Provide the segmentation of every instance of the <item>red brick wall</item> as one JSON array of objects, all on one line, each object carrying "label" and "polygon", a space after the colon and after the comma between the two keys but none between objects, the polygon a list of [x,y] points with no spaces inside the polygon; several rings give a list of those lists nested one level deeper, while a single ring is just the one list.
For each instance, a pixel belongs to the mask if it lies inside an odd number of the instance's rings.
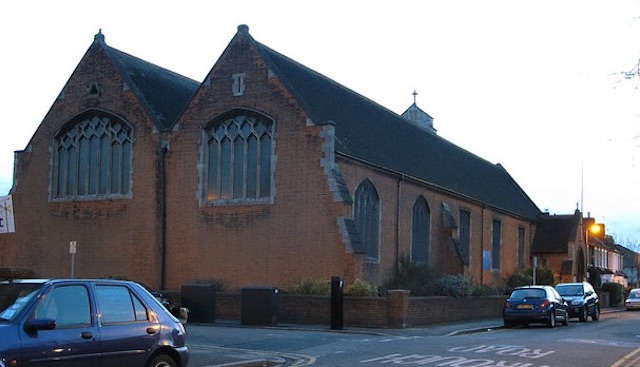
[{"label": "red brick wall", "polygon": [[[3,236],[7,246],[3,246],[0,266],[16,266],[33,269],[42,277],[70,277],[71,260],[68,241],[77,240],[76,277],[125,276],[157,287],[159,278],[158,227],[155,190],[157,179],[157,134],[153,134],[152,122],[131,92],[124,87],[122,78],[100,46],[94,43],[66,84],[24,151],[16,154],[16,176],[13,195],[15,213],[16,233]],[[52,136],[76,114],[91,108],[106,110],[119,116],[133,126],[135,139],[133,160],[132,199],[123,199],[92,201],[70,201],[50,202],[49,197]],[[88,97],[89,86],[94,82],[99,83],[100,97]]]},{"label": "red brick wall", "polygon": [[[431,215],[431,247],[429,255],[430,263],[439,270],[446,273],[468,275],[478,284],[499,286],[505,283],[509,276],[517,269],[518,251],[518,227],[525,228],[525,267],[529,266],[530,245],[535,227],[528,222],[439,190],[429,189],[412,181],[380,172],[359,164],[340,160],[340,166],[345,175],[348,187],[352,193],[364,179],[371,180],[378,193],[382,210],[380,263],[379,267],[383,270],[376,276],[371,276],[367,280],[375,284],[383,284],[393,277],[397,245],[399,257],[411,254],[412,212],[415,201],[421,195],[427,200]],[[469,266],[463,267],[450,241],[451,236],[443,232],[443,217],[442,202],[448,203],[455,221],[459,224],[459,214],[461,209],[471,212],[471,238]],[[502,246],[501,267],[500,271],[482,270],[483,251],[492,249],[491,240],[492,218],[499,218],[502,226]],[[400,218],[397,223],[395,214],[399,210]],[[458,238],[457,232],[453,232],[453,238]],[[400,194],[400,202],[398,205],[398,190]]]},{"label": "red brick wall", "polygon": [[[344,297],[344,327],[353,327],[398,328],[421,326],[442,322],[447,322],[502,317],[502,307],[506,298],[502,296],[472,297],[457,298],[449,297],[410,297],[406,294],[399,296],[406,298],[400,303],[407,303],[401,307],[391,299],[384,297]],[[287,294],[280,294],[277,299],[278,309],[277,319],[279,324],[318,325],[330,325],[330,297]],[[240,321],[241,298],[239,293],[217,293],[216,298],[216,321]]]},{"label": "red brick wall", "polygon": [[[174,288],[193,281],[212,278],[222,279],[230,288],[235,289],[250,285],[270,285],[286,288],[305,278],[353,277],[348,267],[353,261],[353,255],[346,252],[336,218],[344,215],[344,208],[335,204],[320,160],[322,156],[321,126],[307,126],[306,117],[277,79],[269,76],[269,72],[257,53],[242,36],[238,36],[229,46],[180,120],[178,132],[173,133],[168,171],[168,231],[169,255],[173,260],[170,266],[169,288]],[[204,126],[216,116],[236,108],[246,108],[270,117],[276,122],[274,202],[262,204],[201,205],[198,198],[199,186],[200,134]],[[232,95],[232,74],[246,73],[246,89],[243,96]]]}]

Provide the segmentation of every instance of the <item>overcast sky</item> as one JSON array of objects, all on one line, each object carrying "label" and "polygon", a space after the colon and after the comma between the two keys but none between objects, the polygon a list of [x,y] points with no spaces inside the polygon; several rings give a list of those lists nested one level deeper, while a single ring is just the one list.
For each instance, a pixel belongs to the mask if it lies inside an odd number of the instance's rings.
[{"label": "overcast sky", "polygon": [[238,24],[247,24],[253,38],[400,114],[413,103],[412,91],[418,91],[417,105],[434,117],[439,135],[492,163],[501,163],[541,210],[556,214],[572,214],[580,204],[621,244],[640,242],[640,78],[624,79],[622,72],[632,70],[640,58],[640,0],[518,0],[314,1],[140,1],[1,1],[0,5],[0,196],[8,193],[12,184],[13,152],[25,148],[100,28],[110,46],[201,82],[236,32]]}]

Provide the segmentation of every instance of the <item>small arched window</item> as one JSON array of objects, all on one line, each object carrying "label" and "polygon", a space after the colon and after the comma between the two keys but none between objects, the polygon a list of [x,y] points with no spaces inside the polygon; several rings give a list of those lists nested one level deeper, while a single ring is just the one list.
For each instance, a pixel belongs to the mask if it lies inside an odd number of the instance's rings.
[{"label": "small arched window", "polygon": [[249,111],[235,111],[214,120],[204,129],[203,148],[202,201],[207,202],[264,202],[271,200],[273,189],[273,167],[272,160],[274,149],[274,132],[275,124],[272,119]]},{"label": "small arched window", "polygon": [[94,198],[110,198],[130,195],[131,187],[133,140],[133,129],[129,124],[114,115],[100,111],[89,111],[73,119],[67,124],[54,136],[53,149],[52,195],[53,199]]},{"label": "small arched window", "polygon": [[413,263],[420,264],[426,264],[429,259],[430,235],[430,225],[431,219],[429,207],[424,197],[420,197],[414,202],[412,217],[412,236],[411,259]]},{"label": "small arched window", "polygon": [[355,191],[354,210],[354,220],[364,246],[366,260],[370,262],[379,262],[379,240],[380,212],[379,197],[375,188],[370,180],[365,180],[359,185]]}]

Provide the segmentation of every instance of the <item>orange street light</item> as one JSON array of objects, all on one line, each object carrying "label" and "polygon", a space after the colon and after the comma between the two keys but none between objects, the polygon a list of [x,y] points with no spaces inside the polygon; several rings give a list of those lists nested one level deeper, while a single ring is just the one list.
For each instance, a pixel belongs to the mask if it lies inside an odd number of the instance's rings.
[{"label": "orange street light", "polygon": [[599,233],[602,229],[601,225],[597,224],[591,224],[593,225],[589,226],[588,231],[595,235]]},{"label": "orange street light", "polygon": [[602,226],[599,224],[594,223],[585,229],[585,246],[587,250],[591,264],[589,265],[595,266],[595,261],[593,252],[589,249],[589,233],[590,231],[593,235],[597,235],[602,230]]}]

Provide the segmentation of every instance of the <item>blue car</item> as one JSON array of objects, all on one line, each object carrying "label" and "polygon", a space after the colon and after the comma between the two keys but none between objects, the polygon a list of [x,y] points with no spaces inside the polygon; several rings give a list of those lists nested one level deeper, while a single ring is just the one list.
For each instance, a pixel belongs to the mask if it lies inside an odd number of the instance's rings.
[{"label": "blue car", "polygon": [[0,281],[0,367],[20,366],[95,367],[135,366],[146,367],[184,367],[188,366],[189,352],[186,346],[186,332],[179,320],[172,315],[146,290],[135,282],[115,280],[90,280],[58,279],[54,280],[19,280]]},{"label": "blue car", "polygon": [[543,323],[552,329],[559,320],[564,326],[568,325],[570,316],[567,303],[558,293],[553,287],[544,285],[533,285],[515,288],[505,303],[503,310],[503,319],[505,327],[511,327],[519,324],[527,326],[532,323]]}]

